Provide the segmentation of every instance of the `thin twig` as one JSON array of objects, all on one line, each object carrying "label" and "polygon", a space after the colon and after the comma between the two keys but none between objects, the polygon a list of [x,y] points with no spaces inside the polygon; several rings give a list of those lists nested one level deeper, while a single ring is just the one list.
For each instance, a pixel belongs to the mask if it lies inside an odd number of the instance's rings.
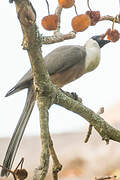
[{"label": "thin twig", "polygon": [[76,15],[78,16],[76,5],[74,3],[74,7]]},{"label": "thin twig", "polygon": [[89,139],[91,134],[92,134],[92,127],[94,127],[90,124],[89,126],[87,135],[84,142],[87,143]]},{"label": "thin twig", "polygon": [[18,168],[21,164],[21,170],[24,162],[24,158],[22,158],[17,166],[14,171],[15,172]]},{"label": "thin twig", "polygon": [[52,171],[53,175],[53,179],[56,180],[58,180],[58,173],[62,168],[62,166],[59,161],[57,157],[56,153],[54,149],[53,142],[49,133],[49,143],[50,153],[52,157],[53,161],[53,173]]},{"label": "thin twig", "polygon": [[11,170],[1,165],[0,166],[1,167],[9,172],[13,175],[14,180],[18,180],[17,179],[15,175],[14,171]]},{"label": "thin twig", "polygon": [[54,34],[57,34],[55,33],[60,32],[60,27],[61,19],[62,7],[60,6],[58,6],[55,11],[55,13],[58,17],[58,21],[57,28],[54,32]]},{"label": "thin twig", "polygon": [[49,4],[47,0],[46,1],[46,2],[48,10],[48,15],[50,15],[50,13]]},{"label": "thin twig", "polygon": [[112,176],[114,177],[110,176],[105,176],[107,177],[96,178],[95,176],[95,180],[108,180],[112,179],[113,180],[114,179],[115,180],[117,176]]},{"label": "thin twig", "polygon": [[[24,158],[22,158],[17,166],[14,171],[11,170],[1,165],[0,166],[1,167],[9,172],[13,175],[14,180],[20,179],[18,180],[24,180],[26,177],[27,179],[28,173],[26,169],[22,169],[23,164],[24,160]],[[19,170],[18,168],[21,164],[21,168]]]},{"label": "thin twig", "polygon": [[[87,135],[84,142],[87,143],[89,139],[91,134],[92,134],[92,127],[94,127],[90,124],[89,126]],[[101,107],[97,113],[99,115],[103,113],[104,113],[104,107]]]},{"label": "thin twig", "polygon": [[61,42],[65,40],[74,39],[76,37],[76,33],[72,31],[72,32],[67,33],[69,34],[65,34],[57,33],[56,31],[55,36],[44,36],[41,38],[42,42],[42,44],[51,44]]},{"label": "thin twig", "polygon": [[[106,16],[101,16],[99,21],[101,21],[108,20],[113,22],[114,18],[113,16],[105,15]],[[120,24],[120,19],[118,18],[115,19],[115,23],[116,23]],[[118,16],[119,16],[119,15],[118,14]]]},{"label": "thin twig", "polygon": [[87,0],[87,4],[90,11],[92,11],[92,9],[90,7],[89,0]]},{"label": "thin twig", "polygon": [[117,16],[115,16],[113,20],[112,29],[113,31],[115,23],[116,22]]}]

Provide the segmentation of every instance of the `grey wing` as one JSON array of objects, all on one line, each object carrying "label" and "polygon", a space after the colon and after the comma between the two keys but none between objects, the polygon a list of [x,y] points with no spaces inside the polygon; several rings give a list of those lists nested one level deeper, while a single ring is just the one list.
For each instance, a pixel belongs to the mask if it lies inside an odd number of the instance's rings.
[{"label": "grey wing", "polygon": [[[81,65],[81,68],[83,64],[84,66],[85,60],[85,55],[86,57],[85,49],[84,47],[77,45],[65,45],[67,46],[62,46],[57,48],[50,53],[46,56],[45,55],[44,61],[45,59],[45,64],[47,68],[49,74],[52,75],[56,73],[64,71],[77,64]],[[6,95],[7,96],[11,95],[25,88],[28,88],[32,82],[33,78],[32,69],[30,69],[18,82]]]},{"label": "grey wing", "polygon": [[79,63],[79,64],[84,65],[85,62],[86,52],[84,47],[77,45],[65,45],[67,46],[62,46],[57,48],[50,53],[45,57],[45,63],[47,68],[50,75],[60,72],[64,71],[75,65]]}]

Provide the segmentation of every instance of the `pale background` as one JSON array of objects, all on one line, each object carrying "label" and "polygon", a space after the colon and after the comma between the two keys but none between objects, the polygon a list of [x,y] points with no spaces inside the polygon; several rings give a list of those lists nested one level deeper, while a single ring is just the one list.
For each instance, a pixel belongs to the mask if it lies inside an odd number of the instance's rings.
[{"label": "pale background", "polygon": [[[12,88],[23,75],[29,70],[30,66],[29,59],[26,51],[22,50],[21,46],[23,37],[20,25],[18,20],[16,16],[15,6],[13,2],[13,4],[9,4],[8,1],[2,1],[0,8],[0,15],[1,17],[0,28],[0,84],[1,82],[0,91],[0,137],[5,136],[11,136],[16,125],[23,108],[25,102],[26,96],[26,89],[8,98],[4,98],[4,96],[10,88]],[[120,40],[119,42],[109,44],[104,47],[101,52],[101,62],[99,66],[95,71],[85,75],[81,78],[68,85],[63,88],[64,90],[72,92],[76,92],[82,98],[85,105],[91,108],[96,112],[102,105],[106,109],[120,101],[120,85],[119,81],[120,71],[120,52],[119,48],[120,44]],[[55,133],[73,131],[80,131],[81,127],[85,127],[86,121],[79,116],[60,107],[54,105],[50,110],[50,132]],[[64,44],[78,44],[83,45],[91,36],[96,35],[103,33],[112,26],[112,23],[107,21],[98,23],[95,27],[90,27],[84,32],[78,34],[76,39],[70,40],[55,44],[51,45],[44,45],[42,48],[44,56],[45,55],[52,50],[57,47]],[[94,10],[100,10],[101,15],[110,15],[114,16],[119,13],[119,0],[105,0],[107,1],[90,0],[91,8]],[[45,0],[31,0],[36,10],[37,14],[37,25],[39,26],[40,32],[44,35],[48,35],[53,34],[44,30],[41,26],[41,19],[47,14],[47,10]],[[38,110],[36,105],[32,114],[29,122],[25,132],[26,135],[38,135],[40,130],[39,125],[39,115]],[[62,23],[61,25],[63,34],[72,30],[71,25],[71,19],[76,15],[73,7],[63,11],[62,16]],[[87,5],[87,0],[76,0],[76,4],[78,13],[79,14],[83,13],[88,10]],[[57,0],[48,0],[50,5],[50,10],[51,14],[54,13],[55,9],[57,5]],[[119,31],[119,25],[115,25],[115,29],[116,27]]]}]

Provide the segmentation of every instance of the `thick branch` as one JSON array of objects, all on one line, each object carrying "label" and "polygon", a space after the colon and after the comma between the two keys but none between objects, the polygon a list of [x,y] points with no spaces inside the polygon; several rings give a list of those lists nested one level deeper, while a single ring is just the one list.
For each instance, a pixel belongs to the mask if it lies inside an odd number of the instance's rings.
[{"label": "thick branch", "polygon": [[92,110],[85,106],[81,103],[80,102],[73,99],[65,95],[65,93],[64,93],[59,90],[57,96],[56,100],[56,104],[57,104],[77,114],[86,119],[97,131],[102,137],[102,139],[106,141],[108,143],[110,139],[115,141],[120,142],[120,131],[115,129],[106,122],[105,122],[103,118],[102,118],[96,113],[92,111]]},{"label": "thick branch", "polygon": [[40,160],[40,165],[36,170],[34,176],[34,178],[32,179],[36,180],[41,179],[39,180],[44,180],[45,177],[48,171],[49,163],[49,155],[50,157],[49,150],[49,127],[48,123],[49,117],[47,104],[46,99],[43,95],[43,97],[38,97],[38,105],[40,112],[40,118],[41,134],[42,146],[42,150]]},{"label": "thick branch", "polygon": [[36,14],[34,8],[33,8],[31,3],[27,0],[17,0],[15,1],[16,5],[16,8],[23,32],[24,37],[23,44],[24,49],[26,49],[28,53],[32,67],[33,74],[34,80],[34,87],[39,110],[40,112],[40,119],[41,133],[42,149],[40,161],[40,167],[35,170],[34,180],[44,180],[45,177],[47,173],[49,165],[49,133],[48,118],[49,120],[48,111],[49,107],[52,105],[56,94],[55,92],[55,88],[52,84],[50,80],[49,75],[45,66],[44,63],[41,50],[40,41],[40,35],[36,24],[35,23]]},{"label": "thick branch", "polygon": [[[36,22],[30,23],[29,24],[30,14],[34,14],[33,8],[31,4],[28,0],[22,0],[20,1],[16,1],[16,7],[18,15],[21,25],[23,32],[24,37],[23,44],[24,49],[26,49],[30,58],[31,66],[32,64],[32,69],[34,77],[34,81],[35,89],[39,88],[39,84],[41,89],[42,88],[43,88],[46,82],[50,82],[49,80],[49,76],[43,61],[42,53],[41,52],[40,35],[36,24],[34,23]],[[25,10],[25,14],[24,12]],[[26,13],[27,11],[27,15]],[[44,81],[44,85],[43,83]],[[40,90],[42,91],[42,89]]]}]

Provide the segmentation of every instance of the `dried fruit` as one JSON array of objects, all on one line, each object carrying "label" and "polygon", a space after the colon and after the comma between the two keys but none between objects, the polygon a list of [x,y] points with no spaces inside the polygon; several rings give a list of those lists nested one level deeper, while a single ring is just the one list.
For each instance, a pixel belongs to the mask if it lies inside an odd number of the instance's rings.
[{"label": "dried fruit", "polygon": [[55,15],[50,15],[46,16],[43,18],[41,24],[42,22],[42,25],[45,29],[50,31],[51,30],[56,30],[57,28],[58,20],[58,16],[54,14]]},{"label": "dried fruit", "polygon": [[74,31],[77,32],[81,32],[88,28],[90,26],[91,22],[91,21],[88,15],[84,14],[80,14],[82,15],[75,16],[72,20],[72,26]]},{"label": "dried fruit", "polygon": [[20,179],[23,180],[27,178],[28,174],[29,173],[25,170],[27,169],[17,169],[16,171],[15,169],[15,174],[19,180]]},{"label": "dried fruit", "polygon": [[90,17],[91,21],[91,26],[96,25],[96,24],[100,19],[100,11],[87,11],[86,14]]},{"label": "dried fruit", "polygon": [[120,36],[119,32],[117,31],[119,30],[113,29],[114,30],[108,29],[106,33],[107,37],[107,39],[113,41],[111,42],[115,42],[119,40]]},{"label": "dried fruit", "polygon": [[75,2],[75,0],[59,0],[59,3],[62,8],[69,8],[73,6]]}]

